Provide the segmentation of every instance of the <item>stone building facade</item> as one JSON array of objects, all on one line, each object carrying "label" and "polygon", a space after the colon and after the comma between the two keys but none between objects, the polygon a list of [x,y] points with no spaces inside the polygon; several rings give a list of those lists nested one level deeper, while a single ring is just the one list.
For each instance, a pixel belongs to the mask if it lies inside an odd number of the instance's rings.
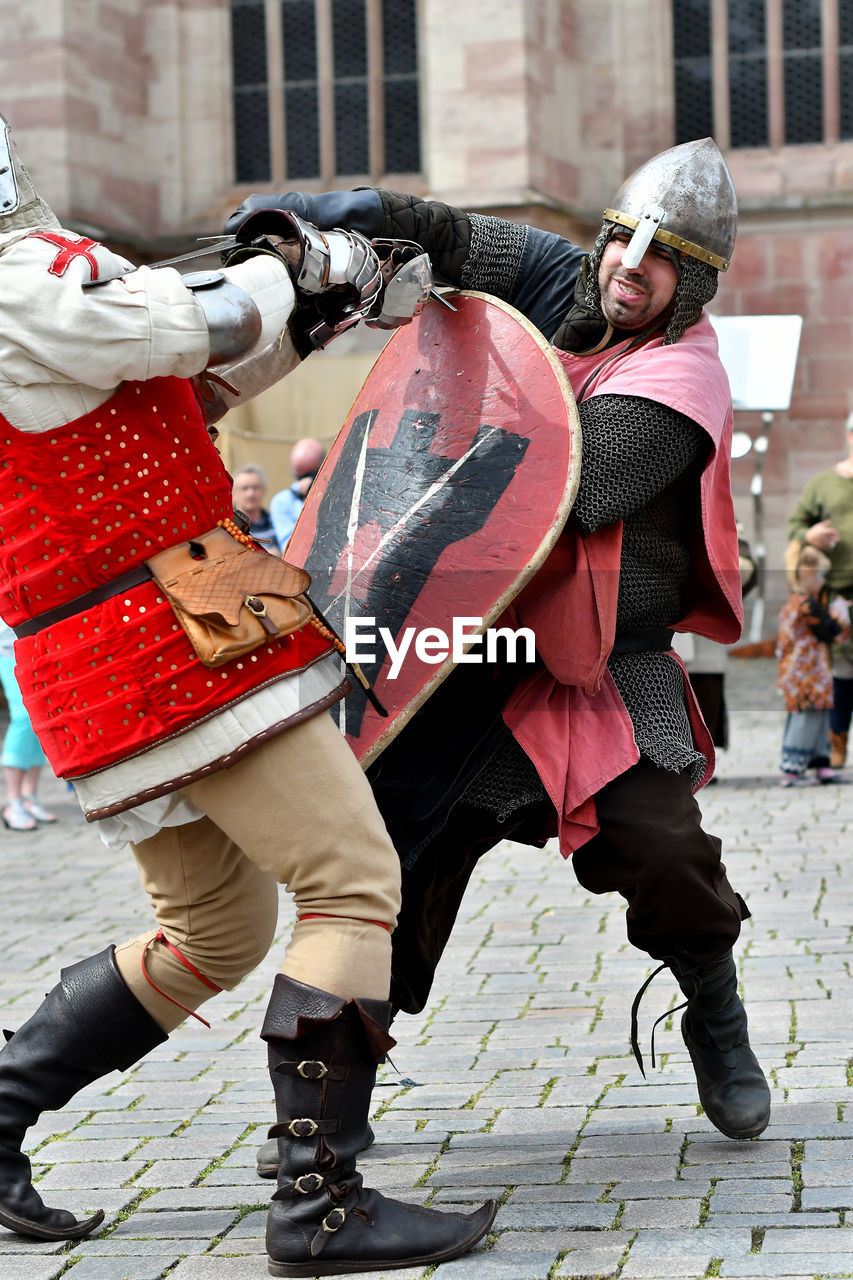
[{"label": "stone building facade", "polygon": [[[149,261],[218,230],[224,217],[247,191],[377,184],[404,186],[459,205],[552,227],[587,245],[621,179],[648,156],[689,136],[715,135],[731,167],[741,206],[740,242],[713,309],[727,315],[800,313],[805,321],[790,410],[776,414],[763,470],[768,564],[781,565],[786,514],[806,477],[840,457],[844,419],[853,406],[851,363],[853,276],[853,0],[481,0],[469,6],[454,0],[41,0],[37,6],[1,0],[0,109],[13,123],[21,149],[46,197],[69,223]],[[261,453],[276,485],[287,481],[285,441],[307,433],[331,436],[377,348],[369,334],[313,359],[257,408],[233,413],[231,449],[236,462]],[[754,454],[733,463],[735,496],[749,534]],[[761,429],[759,415],[743,413],[737,426],[755,436]]]}]

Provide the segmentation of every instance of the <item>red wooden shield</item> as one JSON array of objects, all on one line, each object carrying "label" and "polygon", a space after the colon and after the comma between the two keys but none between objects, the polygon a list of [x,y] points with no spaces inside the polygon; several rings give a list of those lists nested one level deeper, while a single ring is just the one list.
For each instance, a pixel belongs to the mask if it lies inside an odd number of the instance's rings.
[{"label": "red wooden shield", "polygon": [[580,471],[580,436],[575,403],[566,375],[544,337],[512,307],[482,294],[449,294],[456,312],[431,302],[416,321],[395,333],[374,365],[311,490],[288,547],[287,558],[312,573],[311,598],[347,643],[391,715],[382,719],[357,687],[341,706],[342,728],[365,768],[381,752],[459,660],[484,658],[487,643],[473,638],[492,624],[543,562],[557,538],[573,503]]}]

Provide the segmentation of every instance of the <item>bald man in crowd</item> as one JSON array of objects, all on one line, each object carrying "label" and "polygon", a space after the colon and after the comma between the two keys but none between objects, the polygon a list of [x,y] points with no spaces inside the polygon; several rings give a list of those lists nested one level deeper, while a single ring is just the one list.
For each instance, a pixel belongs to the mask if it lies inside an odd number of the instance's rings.
[{"label": "bald man in crowd", "polygon": [[290,463],[294,481],[290,487],[275,494],[270,503],[270,516],[279,546],[284,550],[293,530],[307,495],[326,455],[323,445],[315,438],[304,438],[297,441],[291,450]]}]

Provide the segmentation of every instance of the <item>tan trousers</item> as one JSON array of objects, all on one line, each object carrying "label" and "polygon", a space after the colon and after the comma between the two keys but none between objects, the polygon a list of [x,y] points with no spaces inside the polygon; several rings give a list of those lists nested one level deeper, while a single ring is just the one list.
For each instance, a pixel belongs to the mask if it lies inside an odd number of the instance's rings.
[{"label": "tan trousers", "polygon": [[[270,740],[230,768],[187,786],[184,791],[207,816],[193,823],[166,829],[132,848],[158,924],[167,938],[198,971],[219,988],[231,989],[265,957],[274,938],[279,882],[291,892],[299,915],[317,913],[329,918],[296,921],[281,971],[304,983],[344,997],[389,998],[391,934],[400,906],[400,864],[359,764],[329,716],[322,713]],[[158,988],[192,1010],[215,994],[150,931],[115,948],[119,971],[138,1000],[167,1033],[187,1015],[147,981],[141,962]]]}]

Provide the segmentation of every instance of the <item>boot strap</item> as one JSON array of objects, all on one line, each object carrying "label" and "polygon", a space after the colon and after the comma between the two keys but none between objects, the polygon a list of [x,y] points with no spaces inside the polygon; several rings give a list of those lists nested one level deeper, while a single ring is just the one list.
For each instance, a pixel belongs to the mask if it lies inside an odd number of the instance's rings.
[{"label": "boot strap", "polygon": [[297,1195],[305,1195],[314,1194],[325,1186],[327,1180],[325,1176],[315,1171],[298,1177],[292,1181],[281,1185],[273,1195],[272,1200],[283,1200],[290,1199]]},{"label": "boot strap", "polygon": [[330,1066],[318,1060],[303,1060],[301,1061],[283,1061],[277,1064],[273,1069],[277,1074],[298,1076],[307,1080],[320,1080],[327,1078],[331,1081],[342,1081],[347,1079],[349,1075],[349,1068],[334,1065]]},{"label": "boot strap", "polygon": [[311,1138],[318,1134],[323,1135],[333,1134],[340,1131],[341,1125],[339,1120],[326,1120],[316,1121],[307,1117],[303,1117],[279,1122],[271,1126],[268,1132],[268,1138],[288,1137],[300,1139],[305,1138]]},{"label": "boot strap", "polygon": [[310,1246],[310,1256],[315,1259],[326,1246],[331,1235],[338,1231],[344,1224],[350,1212],[357,1204],[359,1197],[359,1188],[356,1186],[350,1190],[346,1198],[323,1218]]}]

